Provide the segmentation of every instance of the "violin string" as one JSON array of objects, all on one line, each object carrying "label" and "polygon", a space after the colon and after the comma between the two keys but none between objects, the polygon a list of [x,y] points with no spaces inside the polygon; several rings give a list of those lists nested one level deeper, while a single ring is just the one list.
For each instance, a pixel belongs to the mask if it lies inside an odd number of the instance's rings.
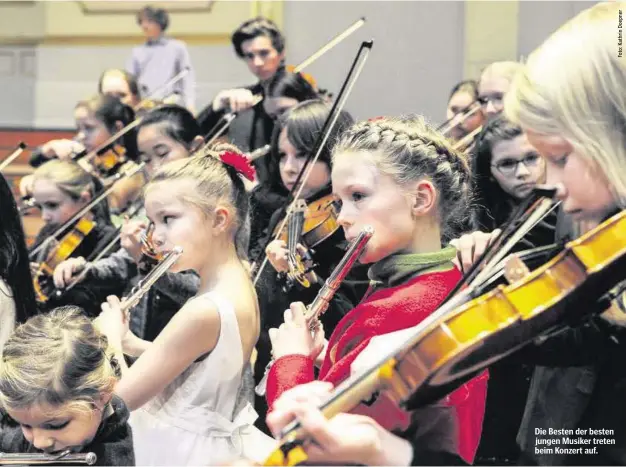
[{"label": "violin string", "polygon": [[501,247],[493,258],[487,263],[483,269],[469,286],[471,290],[481,285],[485,279],[492,274],[492,272],[508,253],[531,229],[554,209],[560,203],[554,203],[550,198],[542,198],[538,206],[533,211],[528,218],[513,234],[505,244]]},{"label": "violin string", "polygon": [[[561,201],[558,201],[552,205],[542,216],[536,219],[534,223],[528,227],[527,231],[522,235],[522,237],[529,232],[538,224],[557,208],[561,203]],[[508,259],[504,258],[497,263],[492,266],[493,274],[496,274],[499,270],[503,269],[505,261]],[[536,247],[539,248],[546,248],[544,247]],[[480,286],[481,284],[477,284]]]}]

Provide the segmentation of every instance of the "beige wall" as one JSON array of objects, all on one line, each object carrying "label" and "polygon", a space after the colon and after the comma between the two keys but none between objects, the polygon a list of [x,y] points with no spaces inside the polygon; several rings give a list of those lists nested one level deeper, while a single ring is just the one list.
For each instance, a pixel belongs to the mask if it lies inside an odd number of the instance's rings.
[{"label": "beige wall", "polygon": [[[436,121],[442,121],[449,89],[461,79],[476,78],[484,65],[494,60],[514,60],[526,55],[560,24],[594,2],[562,1],[354,1],[233,1],[217,0],[208,11],[171,13],[171,33],[187,41],[197,76],[197,107],[201,108],[219,89],[251,83],[253,79],[244,64],[233,55],[228,35],[241,21],[255,14],[269,15],[282,25],[288,40],[288,63],[297,64],[328,40],[361,16],[367,16],[367,25],[307,69],[323,88],[338,91],[361,41],[374,38],[375,44],[362,75],[355,86],[347,107],[357,118],[413,112],[419,112]],[[133,45],[142,41],[132,13],[91,15],[83,12],[78,2],[27,2],[21,5],[0,1],[0,82],[0,126],[72,127],[72,108],[76,101],[94,92],[98,76],[105,67],[123,67]]]}]

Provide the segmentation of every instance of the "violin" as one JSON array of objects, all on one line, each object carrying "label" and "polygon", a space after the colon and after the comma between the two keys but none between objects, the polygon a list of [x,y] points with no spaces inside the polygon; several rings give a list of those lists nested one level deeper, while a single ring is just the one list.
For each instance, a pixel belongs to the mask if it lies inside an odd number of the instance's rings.
[{"label": "violin", "polygon": [[[411,410],[440,399],[487,367],[534,340],[561,329],[570,324],[577,324],[592,313],[604,311],[598,302],[598,297],[605,294],[623,281],[626,262],[626,211],[622,211],[578,239],[568,243],[563,251],[547,263],[508,286],[501,285],[494,290],[468,301],[472,294],[467,290],[458,294],[416,327],[412,335],[368,369],[351,377],[336,387],[331,396],[320,407],[327,418],[352,409],[378,392],[398,405]],[[295,465],[307,459],[302,446],[305,441],[298,436],[299,422],[293,422],[282,431],[280,445],[266,461],[264,465]]]},{"label": "violin", "polygon": [[[338,213],[333,195],[329,194],[307,205],[304,214],[304,222],[302,228],[302,241],[306,247],[312,248],[318,245],[328,238],[339,229],[339,225],[337,221]],[[279,239],[286,241],[288,240],[288,231],[283,230],[279,233],[278,225],[273,234]]]},{"label": "violin", "polygon": [[48,253],[45,260],[38,265],[33,278],[35,293],[38,303],[46,303],[56,288],[53,283],[52,276],[55,269],[59,264],[69,258],[96,226],[96,222],[92,218],[92,214],[87,214],[79,219],[70,231],[62,237]]},{"label": "violin", "polygon": [[312,271],[315,266],[313,259],[308,252],[304,256],[297,251],[297,244],[301,243],[308,250],[320,244],[335,233],[340,227],[337,221],[338,215],[334,198],[329,194],[307,205],[302,199],[297,200],[288,220],[287,229],[279,230],[280,222],[272,234],[276,238],[285,241],[288,247],[288,260],[289,270],[286,274],[286,291],[298,283],[305,288],[309,288],[312,282],[320,282],[316,274]]},{"label": "violin", "polygon": [[113,174],[127,161],[126,150],[121,144],[115,144],[105,151],[96,153],[90,163],[99,176],[106,177]]}]

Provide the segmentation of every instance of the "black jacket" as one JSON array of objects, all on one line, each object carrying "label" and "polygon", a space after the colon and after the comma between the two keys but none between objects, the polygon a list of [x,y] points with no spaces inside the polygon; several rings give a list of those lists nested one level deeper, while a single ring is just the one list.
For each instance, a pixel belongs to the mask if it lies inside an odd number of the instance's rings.
[{"label": "black jacket", "polygon": [[[124,402],[118,396],[113,396],[111,403],[113,413],[102,422],[93,440],[80,451],[85,453],[90,452],[96,453],[97,458],[96,465],[107,466],[135,466],[135,460],[131,427],[128,423],[129,412]],[[25,439],[21,427],[17,424],[4,412],[0,412],[0,451],[7,453],[35,453],[39,451]]]}]

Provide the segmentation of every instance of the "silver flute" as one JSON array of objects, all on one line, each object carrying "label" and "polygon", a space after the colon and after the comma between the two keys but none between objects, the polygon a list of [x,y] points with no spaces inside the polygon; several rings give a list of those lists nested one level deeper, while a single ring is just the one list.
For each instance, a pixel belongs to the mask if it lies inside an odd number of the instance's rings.
[{"label": "silver flute", "polygon": [[141,281],[133,288],[128,296],[122,299],[121,307],[122,311],[127,312],[139,303],[144,294],[147,293],[151,286],[176,262],[183,252],[182,246],[175,246]]},{"label": "silver flute", "polygon": [[[356,238],[351,241],[345,254],[328,279],[327,279],[314,300],[307,308],[305,316],[308,327],[313,332],[319,325],[319,317],[327,310],[330,301],[354,264],[359,258],[374,232],[374,229],[370,226],[365,226]],[[262,397],[266,395],[267,380],[269,372],[274,362],[273,358],[267,366],[263,377],[255,389],[256,394]]]},{"label": "silver flute", "polygon": [[97,460],[97,456],[94,452],[80,453],[72,453],[69,449],[57,454],[33,453],[0,453],[0,465],[33,465],[56,464],[79,464],[94,465]]}]

